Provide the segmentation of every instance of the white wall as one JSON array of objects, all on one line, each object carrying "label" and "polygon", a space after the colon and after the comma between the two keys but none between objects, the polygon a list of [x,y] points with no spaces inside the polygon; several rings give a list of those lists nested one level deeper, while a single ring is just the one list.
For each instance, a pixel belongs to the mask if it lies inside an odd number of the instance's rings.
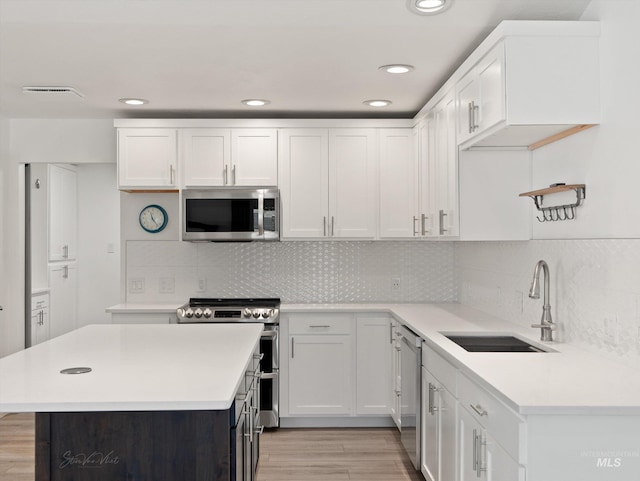
[{"label": "white wall", "polygon": [[82,164],[77,166],[78,196],[78,318],[78,326],[99,323],[111,323],[111,315],[104,312],[106,308],[120,302],[120,193],[117,189],[116,174],[116,164]]},{"label": "white wall", "polygon": [[[533,189],[543,188],[554,182],[586,183],[586,200],[584,206],[577,208],[577,220],[569,222],[534,222],[533,229],[534,238],[640,238],[640,224],[634,217],[634,213],[640,211],[640,198],[637,185],[640,178],[640,163],[637,158],[638,144],[638,107],[640,103],[640,33],[637,28],[640,23],[640,3],[636,0],[593,0],[584,15],[582,20],[599,20],[601,25],[600,58],[593,61],[599,61],[601,69],[601,124],[584,132],[534,151],[533,156]],[[561,199],[557,196],[549,196],[544,199],[550,205]]]},{"label": "white wall", "polygon": [[0,282],[0,304],[4,309],[0,314],[0,357],[14,352],[24,348],[24,247],[24,229],[19,226],[24,224],[24,169],[14,161],[10,147],[11,122],[0,117],[0,198],[0,218],[1,222],[0,245],[0,274],[3,278]]}]

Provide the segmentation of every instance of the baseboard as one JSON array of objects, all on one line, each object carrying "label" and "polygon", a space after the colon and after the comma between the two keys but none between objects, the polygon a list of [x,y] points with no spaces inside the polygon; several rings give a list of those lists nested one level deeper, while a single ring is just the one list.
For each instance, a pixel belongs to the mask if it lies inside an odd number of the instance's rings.
[{"label": "baseboard", "polygon": [[382,417],[280,417],[280,427],[285,428],[358,428],[381,427],[395,427],[395,423],[391,417],[384,416]]}]

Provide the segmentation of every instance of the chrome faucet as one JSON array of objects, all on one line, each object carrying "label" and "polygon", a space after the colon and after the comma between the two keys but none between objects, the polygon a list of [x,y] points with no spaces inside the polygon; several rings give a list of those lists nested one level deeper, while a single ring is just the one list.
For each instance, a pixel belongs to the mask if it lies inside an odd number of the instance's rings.
[{"label": "chrome faucet", "polygon": [[532,324],[531,327],[537,328],[541,328],[541,341],[553,341],[552,331],[556,329],[556,325],[553,323],[551,313],[551,307],[549,303],[550,291],[549,269],[547,264],[544,260],[540,260],[536,265],[534,270],[532,282],[528,294],[531,299],[540,299],[539,279],[540,269],[542,268],[544,275],[544,287],[543,310],[540,324]]}]

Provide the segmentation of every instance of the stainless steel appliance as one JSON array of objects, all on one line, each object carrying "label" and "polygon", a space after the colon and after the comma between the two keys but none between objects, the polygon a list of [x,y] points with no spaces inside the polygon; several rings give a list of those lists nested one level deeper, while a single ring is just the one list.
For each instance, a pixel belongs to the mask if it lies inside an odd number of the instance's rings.
[{"label": "stainless steel appliance", "polygon": [[216,188],[214,189],[186,189],[182,191],[183,218],[182,239],[188,241],[279,241],[280,208],[279,201],[279,191],[275,189],[249,188]]},{"label": "stainless steel appliance", "polygon": [[421,380],[421,353],[422,339],[407,327],[401,325],[401,352],[400,411],[401,441],[416,470],[420,470],[420,434],[421,418],[420,414],[421,398],[420,384]]},{"label": "stainless steel appliance", "polygon": [[189,302],[177,309],[178,323],[214,323],[259,322],[265,325],[260,342],[260,353],[262,357],[258,392],[259,406],[258,425],[266,428],[279,427],[279,316],[280,298],[256,298],[234,299],[208,298],[191,298]]}]

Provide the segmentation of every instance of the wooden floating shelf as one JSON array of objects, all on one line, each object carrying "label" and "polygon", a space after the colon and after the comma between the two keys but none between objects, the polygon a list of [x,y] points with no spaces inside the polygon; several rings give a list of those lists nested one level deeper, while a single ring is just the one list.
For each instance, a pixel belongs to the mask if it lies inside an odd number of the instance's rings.
[{"label": "wooden floating shelf", "polygon": [[559,185],[553,186],[546,188],[524,193],[519,194],[520,198],[525,196],[530,197],[542,196],[562,192],[573,190],[584,190],[586,186],[585,184],[569,184],[565,185]]}]

